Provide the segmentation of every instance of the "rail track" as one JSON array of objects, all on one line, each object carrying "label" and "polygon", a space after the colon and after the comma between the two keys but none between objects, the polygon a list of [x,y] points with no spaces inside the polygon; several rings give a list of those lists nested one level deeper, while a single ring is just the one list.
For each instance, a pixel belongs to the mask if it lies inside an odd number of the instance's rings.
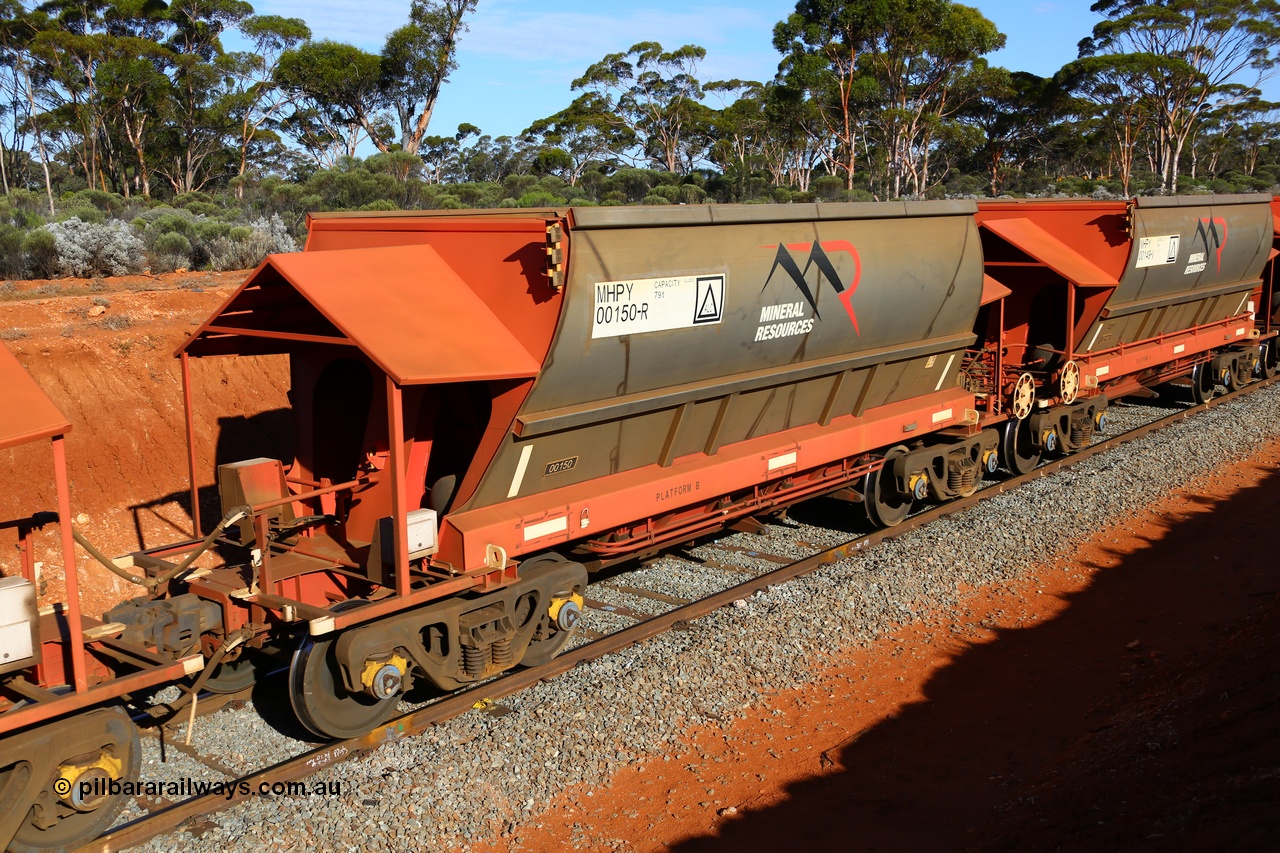
[{"label": "rail track", "polygon": [[[594,585],[588,590],[588,603],[635,623],[607,633],[586,630],[579,643],[545,665],[513,671],[484,683],[437,700],[394,719],[361,736],[329,743],[244,775],[170,736],[166,746],[233,780],[222,784],[216,791],[177,801],[135,801],[149,813],[115,828],[80,850],[85,851],[121,851],[173,830],[189,820],[220,811],[250,798],[255,792],[299,781],[319,771],[378,749],[381,745],[418,734],[472,709],[491,707],[494,701],[553,678],[585,662],[603,657],[682,625],[754,593],[863,552],[883,542],[1088,459],[1280,381],[1277,377],[1251,384],[1203,404],[1179,410],[1119,434],[1104,438],[1072,455],[1044,463],[1030,473],[989,483],[974,495],[920,511],[896,527],[871,532],[797,560],[764,551],[712,542],[714,548],[777,567],[760,571],[704,558],[690,557],[713,569],[749,575],[744,580],[696,601],[617,583]],[[637,597],[669,608],[654,615],[615,602],[616,595]],[[244,700],[242,693],[200,699],[201,715]]]}]

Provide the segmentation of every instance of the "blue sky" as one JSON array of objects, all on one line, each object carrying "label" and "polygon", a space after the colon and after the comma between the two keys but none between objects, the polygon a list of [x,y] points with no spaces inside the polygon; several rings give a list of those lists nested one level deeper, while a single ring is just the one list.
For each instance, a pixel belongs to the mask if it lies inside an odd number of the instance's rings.
[{"label": "blue sky", "polygon": [[[573,99],[570,82],[607,53],[625,51],[634,43],[653,39],[669,49],[692,42],[707,48],[707,57],[698,70],[702,81],[737,78],[764,81],[773,78],[780,57],[771,45],[773,26],[796,8],[794,0],[633,0],[611,3],[559,0],[553,4],[525,0],[480,0],[477,12],[469,18],[470,30],[460,38],[459,66],[442,93],[428,133],[451,135],[459,123],[470,122],[492,136],[518,134],[535,120],[557,112]],[[1007,37],[1007,47],[988,58],[994,64],[1047,76],[1076,57],[1078,43],[1100,18],[1089,11],[1090,0],[971,0]],[[406,22],[409,0],[251,0],[257,13],[304,18],[316,37],[345,41],[375,52],[380,49],[387,33]]]}]

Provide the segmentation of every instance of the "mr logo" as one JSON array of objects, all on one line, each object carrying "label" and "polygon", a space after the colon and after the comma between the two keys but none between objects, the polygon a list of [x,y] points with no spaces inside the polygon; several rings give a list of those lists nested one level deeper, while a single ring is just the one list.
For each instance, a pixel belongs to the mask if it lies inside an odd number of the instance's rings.
[{"label": "mr logo", "polygon": [[[861,274],[860,257],[855,247],[845,240],[763,246],[777,251],[773,264],[762,291],[768,286],[779,267],[787,274],[813,310],[815,316],[820,320],[815,289],[810,288],[807,277],[811,268],[817,268],[819,285],[824,279],[835,291],[849,318],[857,335],[861,336],[857,318],[851,301],[859,283]],[[845,254],[851,259],[853,268],[852,276],[846,285],[830,256]],[[808,253],[803,271],[799,266],[791,252]]]},{"label": "mr logo", "polygon": [[1199,219],[1194,240],[1201,241],[1207,254],[1211,249],[1215,252],[1217,264],[1217,271],[1220,272],[1221,264],[1221,254],[1227,243],[1228,235],[1228,227],[1225,219],[1220,217],[1206,218]]}]

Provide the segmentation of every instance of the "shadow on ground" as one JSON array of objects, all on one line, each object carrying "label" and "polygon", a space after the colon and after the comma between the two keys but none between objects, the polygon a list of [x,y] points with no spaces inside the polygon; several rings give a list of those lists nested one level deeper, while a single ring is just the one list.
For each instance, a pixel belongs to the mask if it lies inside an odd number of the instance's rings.
[{"label": "shadow on ground", "polygon": [[835,766],[825,774],[790,786],[787,801],[758,811],[747,808],[712,835],[675,844],[677,851],[847,850],[852,851],[1207,849],[1277,849],[1280,840],[1280,767],[1280,676],[1277,671],[1277,553],[1280,541],[1280,478],[1275,469],[1257,469],[1257,482],[1218,504],[1201,497],[1203,508],[1137,553],[1104,558],[1090,586],[1071,596],[1059,618],[1030,628],[1001,630],[994,642],[967,648],[926,685],[927,698],[827,754]]}]

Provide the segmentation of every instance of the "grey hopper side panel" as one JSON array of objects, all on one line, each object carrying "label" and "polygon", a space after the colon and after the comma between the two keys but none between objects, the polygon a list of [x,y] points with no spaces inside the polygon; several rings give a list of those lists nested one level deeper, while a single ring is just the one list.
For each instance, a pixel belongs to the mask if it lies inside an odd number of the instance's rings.
[{"label": "grey hopper side panel", "polygon": [[[518,415],[517,434],[509,435],[467,508],[473,508],[647,465],[663,465],[691,452],[713,453],[727,444],[837,417],[956,386],[965,348],[971,345],[982,292],[981,250],[969,203],[934,206],[940,215],[928,215],[920,205],[876,205],[880,218],[755,222],[755,208],[714,207],[715,214],[746,220],[725,224],[635,226],[653,211],[619,213],[628,227],[600,225],[619,209],[606,209],[593,229],[579,221],[567,237],[569,264],[564,309],[546,364]],[[599,282],[638,282],[696,276],[724,277],[724,297],[718,322],[619,335],[601,335],[594,325]],[[763,327],[780,325],[788,334],[759,340]],[[790,255],[792,272],[777,264],[783,253]],[[570,457],[576,459],[570,468],[554,464]],[[827,258],[814,260],[815,244]]]},{"label": "grey hopper side panel", "polygon": [[1273,229],[1269,197],[1261,195],[1140,198],[1134,213],[1132,248],[1124,272],[1100,318],[1081,336],[1080,352],[1098,351],[1234,316],[1234,309],[1257,283],[1270,251]]}]

